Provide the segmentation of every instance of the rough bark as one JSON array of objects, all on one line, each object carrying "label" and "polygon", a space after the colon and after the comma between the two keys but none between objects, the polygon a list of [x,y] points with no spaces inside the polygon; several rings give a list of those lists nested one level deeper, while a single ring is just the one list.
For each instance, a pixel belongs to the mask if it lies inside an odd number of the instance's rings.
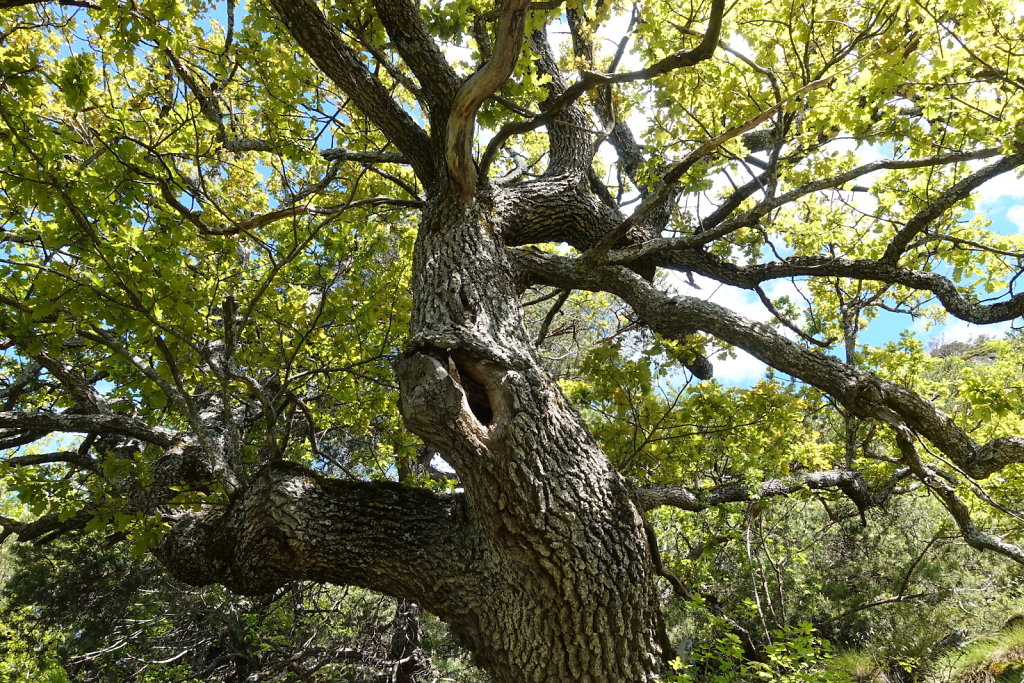
[{"label": "rough bark", "polygon": [[640,513],[632,502],[626,482],[614,471],[586,428],[537,359],[522,323],[522,313],[502,241],[503,225],[486,196],[471,209],[455,203],[437,205],[425,214],[414,254],[414,304],[410,351],[399,366],[401,409],[409,427],[431,445],[443,451],[463,481],[471,517],[483,530],[494,558],[505,569],[491,596],[479,608],[477,625],[470,633],[455,627],[496,680],[519,681],[564,680],[653,680],[660,667],[659,618],[649,551]]},{"label": "rough bark", "polygon": [[[173,526],[156,553],[175,575],[196,585],[220,583],[240,593],[262,593],[295,579],[360,585],[414,602],[445,620],[495,681],[654,681],[661,672],[665,644],[656,588],[660,565],[641,512],[663,504],[689,510],[812,489],[839,489],[863,509],[883,503],[901,478],[914,475],[938,493],[971,544],[1024,558],[1020,550],[974,528],[967,508],[916,458],[912,437],[924,436],[970,476],[983,477],[1024,459],[1024,439],[1012,436],[980,445],[924,398],[697,298],[671,296],[651,285],[655,266],[698,273],[722,283],[753,289],[771,279],[799,276],[855,277],[931,291],[950,312],[973,323],[1008,320],[1024,313],[1024,293],[987,305],[968,300],[945,276],[900,265],[930,225],[987,180],[1024,165],[1024,151],[1003,156],[937,194],[897,228],[877,260],[798,256],[740,266],[712,252],[713,243],[768,218],[778,207],[879,170],[920,168],[996,157],[999,150],[985,149],[874,163],[774,194],[785,125],[769,131],[752,130],[809,90],[830,85],[834,77],[821,77],[664,167],[661,179],[628,219],[593,179],[594,131],[582,95],[599,89],[596,119],[611,137],[625,171],[638,186],[643,149],[612,108],[611,88],[694,66],[710,58],[720,38],[725,1],[712,1],[707,32],[699,44],[636,71],[608,74],[586,71],[568,85],[541,30],[531,36],[538,67],[552,77],[540,113],[508,124],[492,138],[478,165],[472,154],[477,111],[511,75],[522,46],[529,2],[508,0],[496,12],[494,48],[475,74],[461,83],[410,0],[377,0],[371,4],[410,73],[397,80],[426,104],[429,134],[366,64],[364,46],[329,22],[313,0],[270,0],[281,21],[301,48],[398,152],[322,149],[318,154],[333,163],[408,163],[425,190],[422,202],[403,180],[395,183],[417,199],[365,198],[331,211],[374,203],[421,209],[411,283],[413,299],[408,345],[396,365],[400,408],[407,427],[454,466],[465,492],[443,496],[396,484],[336,481],[282,462],[274,428],[280,417],[260,383],[232,366],[229,328],[225,352],[203,354],[218,380],[240,382],[257,400],[231,402],[190,395],[177,376],[173,384],[115,338],[94,330],[82,334],[124,358],[158,387],[187,418],[177,432],[110,410],[99,392],[70,365],[44,354],[1,394],[0,449],[21,446],[52,432],[85,432],[110,442],[94,461],[86,449],[6,459],[11,467],[62,463],[92,469],[106,457],[131,457],[147,446],[160,449],[148,491],[140,483],[123,495],[141,510],[167,512],[173,485],[223,483],[229,503],[167,514]],[[519,289],[525,283],[608,292],[627,302],[650,330],[681,339],[699,329],[829,393],[855,417],[882,421],[900,433],[906,466],[875,490],[854,470],[809,473],[749,486],[739,482],[704,491],[672,487],[635,491],[615,469],[541,363],[524,325]],[[764,173],[741,186],[687,235],[662,238],[682,175],[742,134],[750,149],[777,148]],[[542,126],[548,127],[548,169],[516,185],[489,180],[486,171],[506,140]],[[281,220],[323,215],[327,209],[294,204],[223,229],[211,229],[181,204],[164,180],[146,175],[161,185],[165,201],[200,232],[227,237]],[[77,405],[61,413],[17,413],[13,401],[44,367]],[[247,410],[262,422],[270,461],[250,477],[235,476],[233,459]],[[86,525],[88,510],[62,522],[54,515],[28,524],[0,517],[0,540],[13,533],[28,539]],[[213,100],[205,116],[221,128],[220,145],[235,153],[272,151],[268,140],[228,140]],[[585,254],[573,260],[515,247],[565,241]],[[396,661],[414,656],[412,635],[392,650]]]},{"label": "rough bark", "polygon": [[442,497],[398,485],[330,481],[284,463],[268,467],[235,497],[228,509],[181,515],[159,552],[173,573],[195,585],[219,582],[238,592],[263,592],[294,579],[356,584],[411,600],[444,619],[495,681],[640,681],[658,678],[665,648],[654,567],[641,512],[626,481],[615,470],[538,359],[524,329],[521,307],[502,234],[507,228],[491,194],[480,194],[473,204],[439,198],[427,204],[414,253],[412,323],[409,348],[397,364],[401,410],[409,428],[446,457],[458,474],[466,493]]}]

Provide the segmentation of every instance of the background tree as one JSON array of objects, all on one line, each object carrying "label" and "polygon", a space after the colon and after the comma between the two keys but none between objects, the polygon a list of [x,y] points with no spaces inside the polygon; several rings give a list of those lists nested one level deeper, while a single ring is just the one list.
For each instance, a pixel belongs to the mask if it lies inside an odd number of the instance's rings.
[{"label": "background tree", "polygon": [[[262,595],[298,580],[362,586],[417,603],[444,621],[494,680],[654,680],[671,656],[658,581],[698,597],[666,568],[646,515],[667,506],[691,513],[778,496],[837,491],[852,501],[861,519],[900,492],[921,490],[945,509],[965,543],[1018,563],[1015,486],[992,493],[1024,457],[1019,420],[980,424],[943,408],[901,373],[912,354],[895,346],[873,364],[862,361],[857,331],[880,311],[952,315],[978,325],[1012,321],[1022,314],[1020,238],[991,231],[972,203],[977,189],[1024,166],[1019,8],[1010,2],[832,3],[780,7],[749,3],[548,3],[272,2],[4,2],[0,100],[4,370],[0,476],[34,517],[1,519],[4,535],[35,542],[110,525],[186,583]],[[668,394],[657,382],[710,377],[719,344],[742,350],[778,370],[772,381],[733,397],[713,382]],[[763,324],[681,290],[680,276],[755,292],[769,315]],[[566,326],[560,314],[574,291],[592,292],[592,319]],[[435,457],[448,463],[457,486],[436,479]],[[767,287],[788,280],[795,297],[781,297]],[[583,357],[549,359],[554,348]],[[864,163],[857,147],[881,157]]]}]

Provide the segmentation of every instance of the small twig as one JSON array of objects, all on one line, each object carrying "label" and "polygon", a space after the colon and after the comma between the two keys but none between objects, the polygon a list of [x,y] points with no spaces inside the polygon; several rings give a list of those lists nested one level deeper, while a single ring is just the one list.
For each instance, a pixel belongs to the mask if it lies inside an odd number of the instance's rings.
[{"label": "small twig", "polygon": [[535,345],[539,347],[543,342],[547,336],[551,323],[569,297],[571,290],[567,289],[562,291],[556,302],[551,306],[542,323],[536,340]]},{"label": "small twig", "polygon": [[760,286],[755,286],[754,290],[760,299],[762,303],[779,322],[806,341],[820,348],[828,348],[831,344],[833,340],[819,340],[803,331],[779,311]]}]

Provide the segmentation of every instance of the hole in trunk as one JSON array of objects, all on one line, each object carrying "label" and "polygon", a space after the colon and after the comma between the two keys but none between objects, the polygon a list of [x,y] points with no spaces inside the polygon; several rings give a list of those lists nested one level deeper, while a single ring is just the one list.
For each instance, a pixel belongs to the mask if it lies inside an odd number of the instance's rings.
[{"label": "hole in trunk", "polygon": [[475,417],[483,426],[488,427],[494,422],[494,410],[488,390],[484,380],[475,364],[453,356],[453,360],[455,364],[468,406]]},{"label": "hole in trunk", "polygon": [[461,376],[463,387],[469,407],[473,414],[482,425],[489,427],[493,420],[493,411],[487,391],[483,385],[467,373],[463,372]]}]

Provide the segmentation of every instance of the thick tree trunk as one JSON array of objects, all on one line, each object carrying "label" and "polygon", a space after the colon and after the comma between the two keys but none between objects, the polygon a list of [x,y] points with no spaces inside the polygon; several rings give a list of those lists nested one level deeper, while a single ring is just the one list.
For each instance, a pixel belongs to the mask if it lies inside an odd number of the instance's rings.
[{"label": "thick tree trunk", "polygon": [[397,365],[401,410],[408,427],[445,456],[458,473],[465,492],[444,496],[397,484],[335,481],[285,463],[269,465],[236,494],[227,509],[181,515],[158,552],[175,575],[193,584],[221,583],[240,593],[263,592],[295,579],[356,584],[414,601],[446,621],[482,667],[497,681],[641,681],[657,679],[665,646],[653,565],[641,514],[627,483],[612,467],[586,427],[540,363],[524,329],[520,300],[502,238],[504,212],[485,196],[471,208],[457,202],[431,204],[425,211],[414,255],[412,327],[409,348]]},{"label": "thick tree trunk", "polygon": [[414,303],[410,349],[399,367],[402,412],[409,427],[448,458],[465,486],[468,512],[486,547],[487,580],[483,594],[463,596],[471,606],[464,618],[449,621],[481,665],[500,681],[633,681],[653,679],[661,667],[660,621],[652,565],[642,522],[625,482],[612,468],[587,429],[540,364],[525,333],[519,299],[501,238],[504,226],[486,198],[471,209],[454,202],[434,206],[425,212],[414,257]]}]

